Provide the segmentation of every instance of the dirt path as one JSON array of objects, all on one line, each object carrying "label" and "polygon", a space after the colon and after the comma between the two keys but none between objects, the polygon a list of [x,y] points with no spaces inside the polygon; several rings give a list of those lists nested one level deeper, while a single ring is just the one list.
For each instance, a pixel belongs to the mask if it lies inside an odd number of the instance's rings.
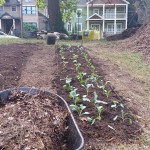
[{"label": "dirt path", "polygon": [[54,73],[55,75],[56,65],[54,61],[55,53],[54,46],[38,45],[38,49],[37,50],[33,52],[33,55],[29,57],[25,67],[21,74],[21,78],[19,81],[19,86],[24,87],[32,87],[39,88],[43,90],[54,91],[54,90],[51,83],[53,79]]}]

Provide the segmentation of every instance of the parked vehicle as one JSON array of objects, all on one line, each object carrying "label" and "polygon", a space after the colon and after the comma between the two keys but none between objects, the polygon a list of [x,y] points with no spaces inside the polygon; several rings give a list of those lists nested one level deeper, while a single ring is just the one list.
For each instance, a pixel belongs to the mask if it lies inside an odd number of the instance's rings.
[{"label": "parked vehicle", "polygon": [[52,33],[48,33],[46,30],[42,30],[39,32],[37,32],[37,39],[47,39],[48,35],[49,34],[53,34],[57,36],[56,38],[57,40],[60,39],[68,39],[68,35],[67,35],[63,33],[56,32]]},{"label": "parked vehicle", "polygon": [[0,39],[3,38],[16,38],[14,39],[20,38],[12,35],[9,35],[1,31],[0,32]]}]

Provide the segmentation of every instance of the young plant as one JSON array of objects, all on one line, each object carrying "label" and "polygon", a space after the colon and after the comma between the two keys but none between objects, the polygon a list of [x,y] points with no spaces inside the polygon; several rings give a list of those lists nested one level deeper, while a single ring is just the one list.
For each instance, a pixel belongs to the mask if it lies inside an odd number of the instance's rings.
[{"label": "young plant", "polygon": [[59,51],[61,56],[64,55],[64,50],[66,50],[62,47],[64,46],[61,46]]},{"label": "young plant", "polygon": [[96,121],[97,120],[101,121],[100,120],[102,119],[101,114],[103,111],[103,106],[99,106],[97,107],[98,115],[95,117],[87,117],[87,121],[92,124],[94,124]]},{"label": "young plant", "polygon": [[106,90],[106,85],[111,82],[108,82],[110,81],[104,82],[102,79],[99,86],[97,83],[97,87],[100,89],[102,89],[104,95],[105,94],[107,97],[108,98],[110,94],[112,91],[113,90]]},{"label": "young plant", "polygon": [[94,87],[93,84],[89,84],[83,85],[82,83],[82,85],[86,90],[87,96],[89,92],[89,88],[91,87]]},{"label": "young plant", "polygon": [[113,105],[112,103],[111,108],[113,108],[118,109],[116,108],[121,107],[123,110],[124,106],[123,104],[118,102],[119,101],[112,101]]},{"label": "young plant", "polygon": [[76,60],[77,60],[79,56],[75,54],[73,54],[73,58],[71,59]]},{"label": "young plant", "polygon": [[127,120],[128,120],[130,125],[131,124],[133,123],[131,118],[130,118],[127,116],[131,113],[125,113],[123,109],[121,111],[121,115],[118,115],[113,118],[114,122],[115,121],[119,118],[123,121],[123,123]]},{"label": "young plant", "polygon": [[66,83],[63,87],[64,90],[68,90],[71,91],[75,88],[74,87],[70,85],[72,81],[72,78],[70,78],[66,77],[65,82]]},{"label": "young plant", "polygon": [[103,106],[97,106],[97,108],[98,114],[96,118],[97,120],[101,120],[102,119],[101,115],[104,109],[103,110]]},{"label": "young plant", "polygon": [[69,63],[66,61],[61,62],[63,63],[63,67],[66,68],[66,65]]},{"label": "young plant", "polygon": [[87,101],[90,102],[90,99],[86,96],[88,95],[83,95],[82,99],[83,101]]},{"label": "young plant", "polygon": [[79,67],[80,69],[81,64],[79,63],[75,63],[77,64],[74,64],[76,72],[77,70],[78,72]]},{"label": "young plant", "polygon": [[89,78],[90,81],[93,82],[97,82],[97,81],[99,78],[99,76],[94,72],[92,72]]},{"label": "young plant", "polygon": [[86,79],[83,79],[86,77],[86,73],[84,72],[78,72],[76,76],[77,79],[79,80],[80,84],[85,84],[86,83]]},{"label": "young plant", "polygon": [[78,105],[76,104],[82,100],[78,97],[79,95],[78,93],[77,95],[77,91],[76,93],[77,89],[75,89],[71,91],[69,95],[69,97],[73,99],[75,105]]},{"label": "young plant", "polygon": [[73,112],[74,111],[78,112],[78,115],[80,116],[83,115],[87,115],[91,113],[88,112],[84,112],[84,109],[87,107],[85,105],[81,104],[79,106],[72,104],[71,103],[70,108]]},{"label": "young plant", "polygon": [[107,102],[100,100],[98,100],[98,96],[96,92],[94,90],[94,103],[96,107],[96,104],[100,104],[100,103],[105,105],[109,104]]}]

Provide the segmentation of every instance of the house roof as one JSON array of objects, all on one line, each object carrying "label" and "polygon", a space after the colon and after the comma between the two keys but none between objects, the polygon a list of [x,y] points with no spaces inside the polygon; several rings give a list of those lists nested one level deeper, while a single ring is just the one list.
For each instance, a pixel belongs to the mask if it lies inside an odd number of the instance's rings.
[{"label": "house roof", "polygon": [[[129,2],[125,0],[91,0],[87,3],[90,4],[129,4]],[[83,0],[81,0],[81,1],[82,1]]]},{"label": "house roof", "polygon": [[94,14],[91,16],[90,16],[88,20],[102,20],[103,19],[102,16],[101,16],[96,13]]},{"label": "house roof", "polygon": [[6,1],[4,4],[4,6],[9,6],[16,5],[14,6],[20,5],[20,2],[17,0],[8,0],[10,1]]},{"label": "house roof", "polygon": [[0,15],[0,19],[19,19],[19,17],[15,17],[6,12]]}]

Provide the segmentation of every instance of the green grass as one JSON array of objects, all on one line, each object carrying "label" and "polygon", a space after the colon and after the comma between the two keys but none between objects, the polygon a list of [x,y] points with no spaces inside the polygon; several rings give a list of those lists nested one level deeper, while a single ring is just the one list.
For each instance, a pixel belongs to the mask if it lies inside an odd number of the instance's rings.
[{"label": "green grass", "polygon": [[11,38],[13,39],[9,38],[6,38],[8,39],[0,39],[0,46],[1,44],[5,44],[18,43],[41,43],[46,42],[44,40],[30,39],[20,39],[22,38],[16,39]]}]

